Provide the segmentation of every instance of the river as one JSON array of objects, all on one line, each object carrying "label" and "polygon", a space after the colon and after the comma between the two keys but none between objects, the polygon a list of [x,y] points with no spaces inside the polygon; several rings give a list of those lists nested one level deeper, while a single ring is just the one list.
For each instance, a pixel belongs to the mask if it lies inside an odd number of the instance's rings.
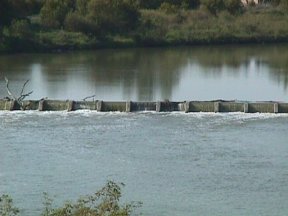
[{"label": "river", "polygon": [[[0,194],[10,194],[21,211],[21,216],[37,216],[41,214],[43,192],[48,192],[58,206],[66,200],[75,200],[81,195],[92,194],[109,180],[126,183],[123,189],[123,201],[142,201],[143,205],[138,211],[149,216],[185,216],[189,215],[238,216],[282,216],[288,214],[288,138],[287,134],[288,114],[200,113],[161,113],[151,112],[129,113],[100,113],[86,110],[71,112],[46,112],[30,111],[0,112]],[[265,100],[285,100],[287,96],[287,47],[283,45],[271,46],[227,47],[205,47],[150,49],[104,50],[74,53],[56,54],[28,54],[0,56],[0,69],[10,80],[11,88],[16,92],[21,89],[20,85],[27,79],[31,80],[27,90],[34,90],[32,99],[43,97],[62,99],[78,99],[93,94],[104,100],[149,100],[168,99],[173,100],[196,99],[202,100],[219,98],[226,99]],[[6,90],[2,88],[2,94],[6,95]]]},{"label": "river", "polygon": [[11,195],[22,211],[22,215],[39,215],[43,191],[53,195],[57,205],[65,200],[74,200],[81,195],[90,194],[105,184],[106,180],[113,180],[127,184],[123,191],[125,201],[140,201],[144,203],[140,211],[145,215],[176,215],[255,216],[282,216],[288,213],[288,156],[287,131],[288,115],[276,114],[245,114],[241,113],[231,114],[194,114],[172,113],[168,114],[146,113],[101,113],[86,111],[69,113],[65,112],[32,112],[1,112],[0,117],[1,138],[0,143],[0,191]]},{"label": "river", "polygon": [[10,80],[10,87],[16,96],[19,93],[23,84],[27,79],[31,79],[26,91],[33,90],[30,99],[39,99],[45,97],[53,99],[69,99],[80,100],[88,96],[95,95],[95,99],[106,100],[132,100],[137,101],[168,100],[213,100],[218,99],[235,100],[272,100],[287,101],[288,95],[288,45],[251,45],[249,46],[231,46],[191,47],[105,50],[51,54],[25,54],[0,56],[0,98],[4,97],[7,93],[5,88],[4,75]]}]

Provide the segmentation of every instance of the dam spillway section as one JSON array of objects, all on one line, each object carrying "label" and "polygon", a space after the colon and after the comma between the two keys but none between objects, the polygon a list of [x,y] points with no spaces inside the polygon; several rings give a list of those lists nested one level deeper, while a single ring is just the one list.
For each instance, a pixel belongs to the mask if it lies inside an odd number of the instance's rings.
[{"label": "dam spillway section", "polygon": [[17,110],[27,110],[50,111],[64,111],[89,110],[101,112],[138,112],[145,111],[168,112],[183,112],[187,113],[192,112],[212,112],[216,113],[229,112],[258,113],[288,113],[288,103],[283,102],[267,101],[259,102],[237,101],[213,100],[215,101],[182,101],[178,102],[168,101],[143,102],[127,101],[104,101],[100,100],[90,101],[57,100],[26,100],[21,102],[20,105],[18,101],[12,100],[0,99],[0,110],[12,111]]}]

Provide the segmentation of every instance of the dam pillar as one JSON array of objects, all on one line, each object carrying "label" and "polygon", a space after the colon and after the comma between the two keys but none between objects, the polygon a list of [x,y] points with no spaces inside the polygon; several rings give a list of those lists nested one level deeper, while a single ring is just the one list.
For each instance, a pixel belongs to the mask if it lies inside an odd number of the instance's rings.
[{"label": "dam pillar", "polygon": [[98,112],[101,112],[103,107],[103,101],[99,100],[101,101],[97,101],[97,103],[96,107]]},{"label": "dam pillar", "polygon": [[244,113],[248,113],[249,111],[249,104],[248,103],[244,103],[243,106]]},{"label": "dam pillar", "polygon": [[220,102],[214,102],[214,111],[215,113],[220,112]]},{"label": "dam pillar", "polygon": [[186,101],[184,105],[184,109],[185,113],[191,112],[190,111],[190,101]]},{"label": "dam pillar", "polygon": [[278,113],[279,111],[279,107],[278,103],[274,103],[274,113]]},{"label": "dam pillar", "polygon": [[131,112],[132,104],[132,102],[131,101],[127,101],[126,104],[126,112]]},{"label": "dam pillar", "polygon": [[161,101],[157,101],[156,104],[156,112],[160,112],[161,110]]},{"label": "dam pillar", "polygon": [[10,101],[6,101],[5,104],[5,110],[13,111],[16,105],[16,101],[14,100],[8,100]]},{"label": "dam pillar", "polygon": [[45,100],[41,100],[39,101],[38,110],[40,111],[44,111],[45,109]]},{"label": "dam pillar", "polygon": [[73,101],[67,101],[67,111],[69,112],[74,111],[74,106],[75,102]]}]

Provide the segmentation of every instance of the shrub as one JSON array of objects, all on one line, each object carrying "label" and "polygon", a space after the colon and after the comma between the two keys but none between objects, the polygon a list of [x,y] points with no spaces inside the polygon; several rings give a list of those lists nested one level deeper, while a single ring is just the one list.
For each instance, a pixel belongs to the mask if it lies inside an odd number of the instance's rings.
[{"label": "shrub", "polygon": [[3,216],[15,216],[19,214],[19,209],[15,207],[14,207],[12,198],[8,195],[3,195],[1,196],[0,197],[0,215]]},{"label": "shrub", "polygon": [[171,13],[176,13],[179,9],[180,8],[175,5],[165,2],[163,3],[162,3],[159,9],[164,12],[168,14]]},{"label": "shrub", "polygon": [[58,208],[52,208],[52,200],[44,193],[44,210],[41,216],[128,216],[138,207],[142,205],[139,202],[135,203],[130,203],[122,206],[119,202],[122,195],[121,186],[124,186],[124,184],[119,185],[112,181],[108,181],[106,185],[101,189],[92,195],[81,198],[75,203],[71,202],[66,202],[62,207]]},{"label": "shrub", "polygon": [[225,7],[224,0],[203,0],[203,4],[210,12],[211,13],[215,15],[220,11],[224,9]]},{"label": "shrub", "polygon": [[9,36],[20,39],[25,39],[23,40],[31,39],[33,35],[33,33],[31,29],[30,23],[26,20],[13,20],[9,28],[8,27]]},{"label": "shrub", "polygon": [[91,38],[86,35],[82,33],[76,32],[69,32],[62,30],[57,30],[59,31],[43,32],[39,33],[38,36],[38,41],[37,41],[42,47],[46,47],[50,49],[68,49],[81,48],[79,49],[86,47],[86,48],[96,43],[95,39]]},{"label": "shrub", "polygon": [[[43,203],[44,207],[41,216],[127,216],[131,215],[134,210],[143,204],[139,202],[132,202],[127,204],[121,205],[120,203],[120,199],[122,195],[122,188],[124,185],[123,183],[117,184],[112,181],[108,181],[106,185],[102,188],[92,195],[87,196],[80,198],[75,202],[66,202],[62,207],[56,208],[53,207],[53,200],[49,197],[47,193],[44,193],[44,199]],[[0,198],[0,216],[17,216],[19,213],[19,209],[13,206],[13,201],[10,196],[6,195],[2,195]]]}]

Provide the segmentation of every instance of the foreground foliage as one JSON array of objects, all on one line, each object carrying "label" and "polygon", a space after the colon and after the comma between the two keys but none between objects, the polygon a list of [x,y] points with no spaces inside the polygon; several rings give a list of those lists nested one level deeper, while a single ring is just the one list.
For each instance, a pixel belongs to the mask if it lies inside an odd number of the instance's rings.
[{"label": "foreground foliage", "polygon": [[15,207],[14,206],[12,198],[8,195],[4,195],[0,196],[0,215],[3,216],[13,216],[18,215],[19,211],[19,209]]},{"label": "foreground foliage", "polygon": [[[98,191],[92,195],[86,196],[79,199],[75,202],[67,202],[61,207],[57,208],[53,207],[53,200],[49,197],[47,193],[44,193],[44,208],[41,216],[127,216],[131,215],[133,211],[137,208],[141,206],[141,202],[135,202],[127,204],[122,205],[120,204],[121,192],[121,186],[125,186],[122,184],[117,184],[112,181],[108,181],[106,185]],[[14,207],[13,202],[10,196],[6,195],[2,195],[0,198],[0,216],[17,216],[20,212],[18,208]]]}]

